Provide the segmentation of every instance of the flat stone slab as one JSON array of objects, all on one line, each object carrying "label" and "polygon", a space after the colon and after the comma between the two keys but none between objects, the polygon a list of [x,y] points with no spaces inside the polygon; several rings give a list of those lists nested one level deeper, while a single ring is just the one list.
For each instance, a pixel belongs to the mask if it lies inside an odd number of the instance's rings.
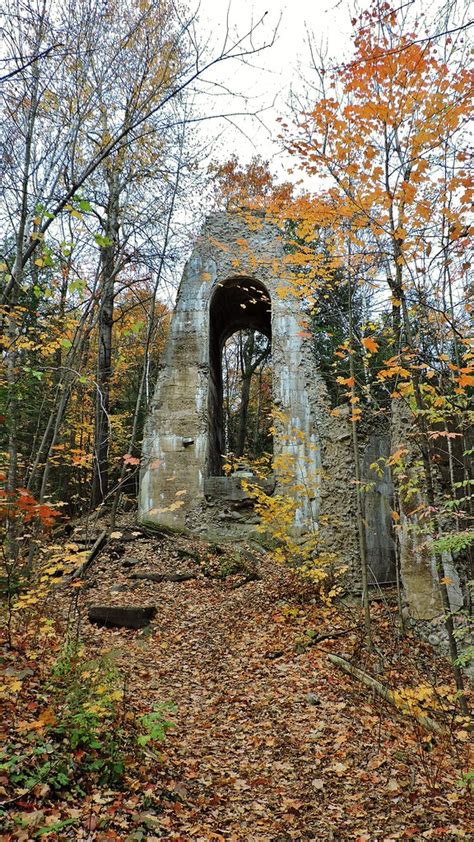
[{"label": "flat stone slab", "polygon": [[138,607],[104,606],[94,606],[89,608],[88,613],[89,622],[108,627],[121,627],[135,629],[141,629],[148,625],[156,614],[156,606]]},{"label": "flat stone slab", "polygon": [[[210,498],[217,501],[249,501],[249,495],[242,488],[242,479],[246,478],[242,476],[230,475],[232,476],[212,476],[204,479],[204,494],[206,498]],[[266,493],[270,494],[274,491],[276,482],[274,477],[260,479],[250,474],[249,478],[252,484],[258,486],[263,489]]]},{"label": "flat stone slab", "polygon": [[142,572],[138,573],[132,573],[129,578],[136,580],[142,580],[156,582],[183,582],[198,578],[196,574],[192,572],[162,573],[146,572]]},{"label": "flat stone slab", "polygon": [[124,567],[128,567],[131,568],[142,563],[143,559],[138,558],[130,556],[123,556],[121,559],[121,563]]}]

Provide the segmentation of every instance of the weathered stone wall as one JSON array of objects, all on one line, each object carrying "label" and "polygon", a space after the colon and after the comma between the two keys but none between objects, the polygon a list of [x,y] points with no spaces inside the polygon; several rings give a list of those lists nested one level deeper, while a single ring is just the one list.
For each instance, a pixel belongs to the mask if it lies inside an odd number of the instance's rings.
[{"label": "weathered stone wall", "polygon": [[[288,457],[295,467],[296,481],[305,491],[298,496],[297,528],[302,532],[318,527],[326,550],[333,552],[349,566],[352,583],[359,582],[355,492],[349,411],[345,406],[332,414],[326,386],[316,367],[311,342],[302,327],[300,305],[286,288],[283,245],[279,230],[259,219],[246,220],[239,216],[220,213],[209,218],[183,274],[164,357],[145,430],[139,504],[140,521],[204,533],[218,539],[244,540],[254,534],[257,518],[236,477],[219,477],[222,442],[219,415],[221,380],[219,367],[223,342],[239,327],[254,327],[272,337],[272,387],[274,404],[281,414],[274,440],[275,459]],[[390,528],[386,517],[390,490],[388,481],[377,493],[379,500],[366,503],[371,511],[371,548],[390,553]],[[273,483],[279,489],[278,474]]]},{"label": "weathered stone wall", "polygon": [[393,532],[392,512],[394,505],[394,489],[390,469],[387,463],[391,453],[391,446],[389,426],[385,419],[371,416],[369,429],[362,428],[360,432],[361,446],[360,460],[363,489],[363,512],[365,524],[367,562],[369,583],[387,584],[396,582],[396,550]]},{"label": "weathered stone wall", "polygon": [[[216,430],[209,416],[210,401],[216,389],[210,357],[210,333],[217,329],[210,324],[210,306],[213,295],[230,280],[240,279],[250,288],[253,282],[263,285],[270,298],[273,371],[273,396],[275,404],[284,411],[286,418],[274,442],[275,456],[287,453],[295,460],[300,481],[310,484],[313,474],[319,475],[321,466],[320,445],[314,414],[306,387],[313,375],[304,346],[307,341],[302,335],[299,306],[293,297],[285,294],[285,281],[283,276],[283,247],[278,230],[256,219],[248,223],[239,216],[219,213],[209,219],[186,266],[178,295],[163,363],[159,375],[152,407],[145,430],[139,504],[140,519],[179,528],[190,526],[205,502],[204,483],[207,474],[216,472],[215,464],[210,465],[211,439]],[[302,496],[297,525],[302,528],[318,516],[319,490],[313,496]],[[230,318],[228,335],[240,326],[252,326],[252,308],[249,304],[247,315],[241,311]],[[296,442],[291,431],[295,427],[304,435]]]},{"label": "weathered stone wall", "polygon": [[[411,617],[417,620],[431,620],[442,613],[442,607],[435,567],[435,561],[432,557],[416,511],[424,503],[419,493],[407,500],[402,494],[399,499],[400,513],[400,521],[398,529],[398,536],[400,559],[400,574]],[[414,470],[416,461],[420,455],[416,443],[416,433],[411,415],[404,403],[398,400],[393,403],[391,437],[392,453],[402,449],[406,454],[407,470]]]},{"label": "weathered stone wall", "polygon": [[[436,560],[431,550],[431,539],[419,514],[427,504],[422,494],[418,493],[407,499],[400,495],[400,522],[398,530],[398,540],[400,563],[400,574],[405,600],[405,619],[409,621],[419,635],[425,638],[441,653],[447,655],[449,651],[448,638],[444,623],[444,614],[438,579]],[[460,563],[446,552],[443,556],[443,571],[448,583],[447,587],[450,606],[456,628],[459,633],[458,647],[461,654],[473,645],[473,636],[469,632],[465,614],[469,609],[468,601],[463,593],[467,572]],[[392,453],[401,448],[405,450],[406,473],[416,470],[416,465],[420,458],[420,452],[417,443],[417,428],[412,415],[404,402],[396,400],[392,408]],[[436,498],[441,500],[443,496],[441,475],[437,476],[436,466],[433,465]],[[465,667],[466,674],[474,681],[474,666],[472,662]],[[456,525],[445,523],[440,527],[454,529]]]}]

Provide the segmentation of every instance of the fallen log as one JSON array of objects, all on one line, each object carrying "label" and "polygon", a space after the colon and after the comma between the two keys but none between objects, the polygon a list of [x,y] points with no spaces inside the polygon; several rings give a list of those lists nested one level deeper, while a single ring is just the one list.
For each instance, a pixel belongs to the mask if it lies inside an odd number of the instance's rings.
[{"label": "fallen log", "polygon": [[156,614],[156,606],[138,607],[100,606],[93,606],[88,609],[88,619],[92,623],[107,627],[121,627],[133,629],[141,629],[148,625]]},{"label": "fallen log", "polygon": [[130,575],[129,578],[136,580],[140,580],[156,582],[184,582],[197,578],[196,574],[191,572],[175,573],[154,573],[138,572]]},{"label": "fallen log", "polygon": [[[371,676],[353,665],[340,656],[329,654],[328,659],[348,674],[357,679],[367,687],[373,690],[386,701],[395,707],[399,710],[393,692],[387,688]],[[417,716],[413,715],[426,729],[438,734],[445,734],[445,729],[435,721],[429,717],[421,715]]]}]

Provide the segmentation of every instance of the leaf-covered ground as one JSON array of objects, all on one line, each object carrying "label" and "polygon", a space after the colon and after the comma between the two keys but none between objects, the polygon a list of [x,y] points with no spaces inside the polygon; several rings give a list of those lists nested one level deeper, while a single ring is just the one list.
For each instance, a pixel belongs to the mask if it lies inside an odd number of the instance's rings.
[{"label": "leaf-covered ground", "polygon": [[[44,786],[15,798],[4,775],[0,780],[5,824],[3,841],[45,838],[52,840],[221,840],[270,842],[317,840],[469,839],[470,799],[462,779],[468,768],[467,733],[447,709],[437,720],[448,728],[448,735],[435,737],[332,664],[326,655],[340,653],[389,687],[451,684],[448,665],[412,636],[398,641],[395,608],[390,599],[373,605],[376,653],[369,655],[363,645],[359,607],[344,603],[330,610],[319,604],[267,556],[259,561],[259,579],[242,584],[248,571],[233,572],[232,560],[205,545],[182,538],[139,536],[132,542],[122,542],[118,532],[91,567],[78,594],[83,638],[91,654],[110,649],[125,679],[125,706],[145,710],[158,701],[175,702],[174,727],[160,748],[161,757],[151,780],[131,772],[121,790],[103,788],[79,797],[73,786],[54,799]],[[149,628],[139,631],[97,628],[87,621],[87,605],[156,605],[157,615]],[[27,695],[42,688],[28,687],[27,677],[14,705],[7,705],[7,738],[27,715],[37,716],[38,701]],[[152,582],[130,579],[131,572],[194,572],[197,578],[182,582]],[[64,586],[55,591],[51,611],[66,617],[74,591]],[[21,675],[28,655],[5,651],[5,663]],[[315,636],[336,635],[315,644]]]}]

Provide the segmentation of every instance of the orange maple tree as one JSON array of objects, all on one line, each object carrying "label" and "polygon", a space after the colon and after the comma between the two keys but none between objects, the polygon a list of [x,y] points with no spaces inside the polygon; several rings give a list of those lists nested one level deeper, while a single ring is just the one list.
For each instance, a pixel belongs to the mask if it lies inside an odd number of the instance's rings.
[{"label": "orange maple tree", "polygon": [[[350,291],[350,300],[358,286],[373,290],[379,309],[391,307],[391,316],[384,330],[385,346],[389,351],[376,375],[394,399],[402,399],[411,413],[417,433],[426,510],[432,534],[439,540],[441,531],[434,465],[437,457],[433,443],[433,428],[448,441],[450,467],[454,462],[448,439],[453,433],[461,439],[464,457],[469,448],[465,435],[469,422],[469,388],[473,385],[472,344],[468,327],[472,309],[469,299],[469,263],[466,252],[470,232],[469,213],[472,200],[472,180],[467,169],[468,147],[466,132],[473,78],[464,60],[464,26],[456,27],[456,34],[430,35],[421,19],[409,20],[405,8],[375,2],[354,21],[354,52],[350,63],[334,68],[316,67],[318,98],[291,126],[281,121],[286,145],[306,174],[320,179],[321,188],[316,195],[303,195],[293,204],[294,248],[287,259],[296,294],[315,307],[322,284],[334,289],[343,283]],[[363,415],[354,358],[358,354],[371,355],[379,350],[377,337],[370,328],[362,338],[355,336],[351,310],[347,338],[339,350],[347,370],[336,379],[347,388],[354,426]],[[462,687],[441,551],[438,556],[438,574],[458,687]],[[469,482],[467,463],[463,456],[460,483]],[[451,470],[451,496],[457,497],[455,471]]]}]

